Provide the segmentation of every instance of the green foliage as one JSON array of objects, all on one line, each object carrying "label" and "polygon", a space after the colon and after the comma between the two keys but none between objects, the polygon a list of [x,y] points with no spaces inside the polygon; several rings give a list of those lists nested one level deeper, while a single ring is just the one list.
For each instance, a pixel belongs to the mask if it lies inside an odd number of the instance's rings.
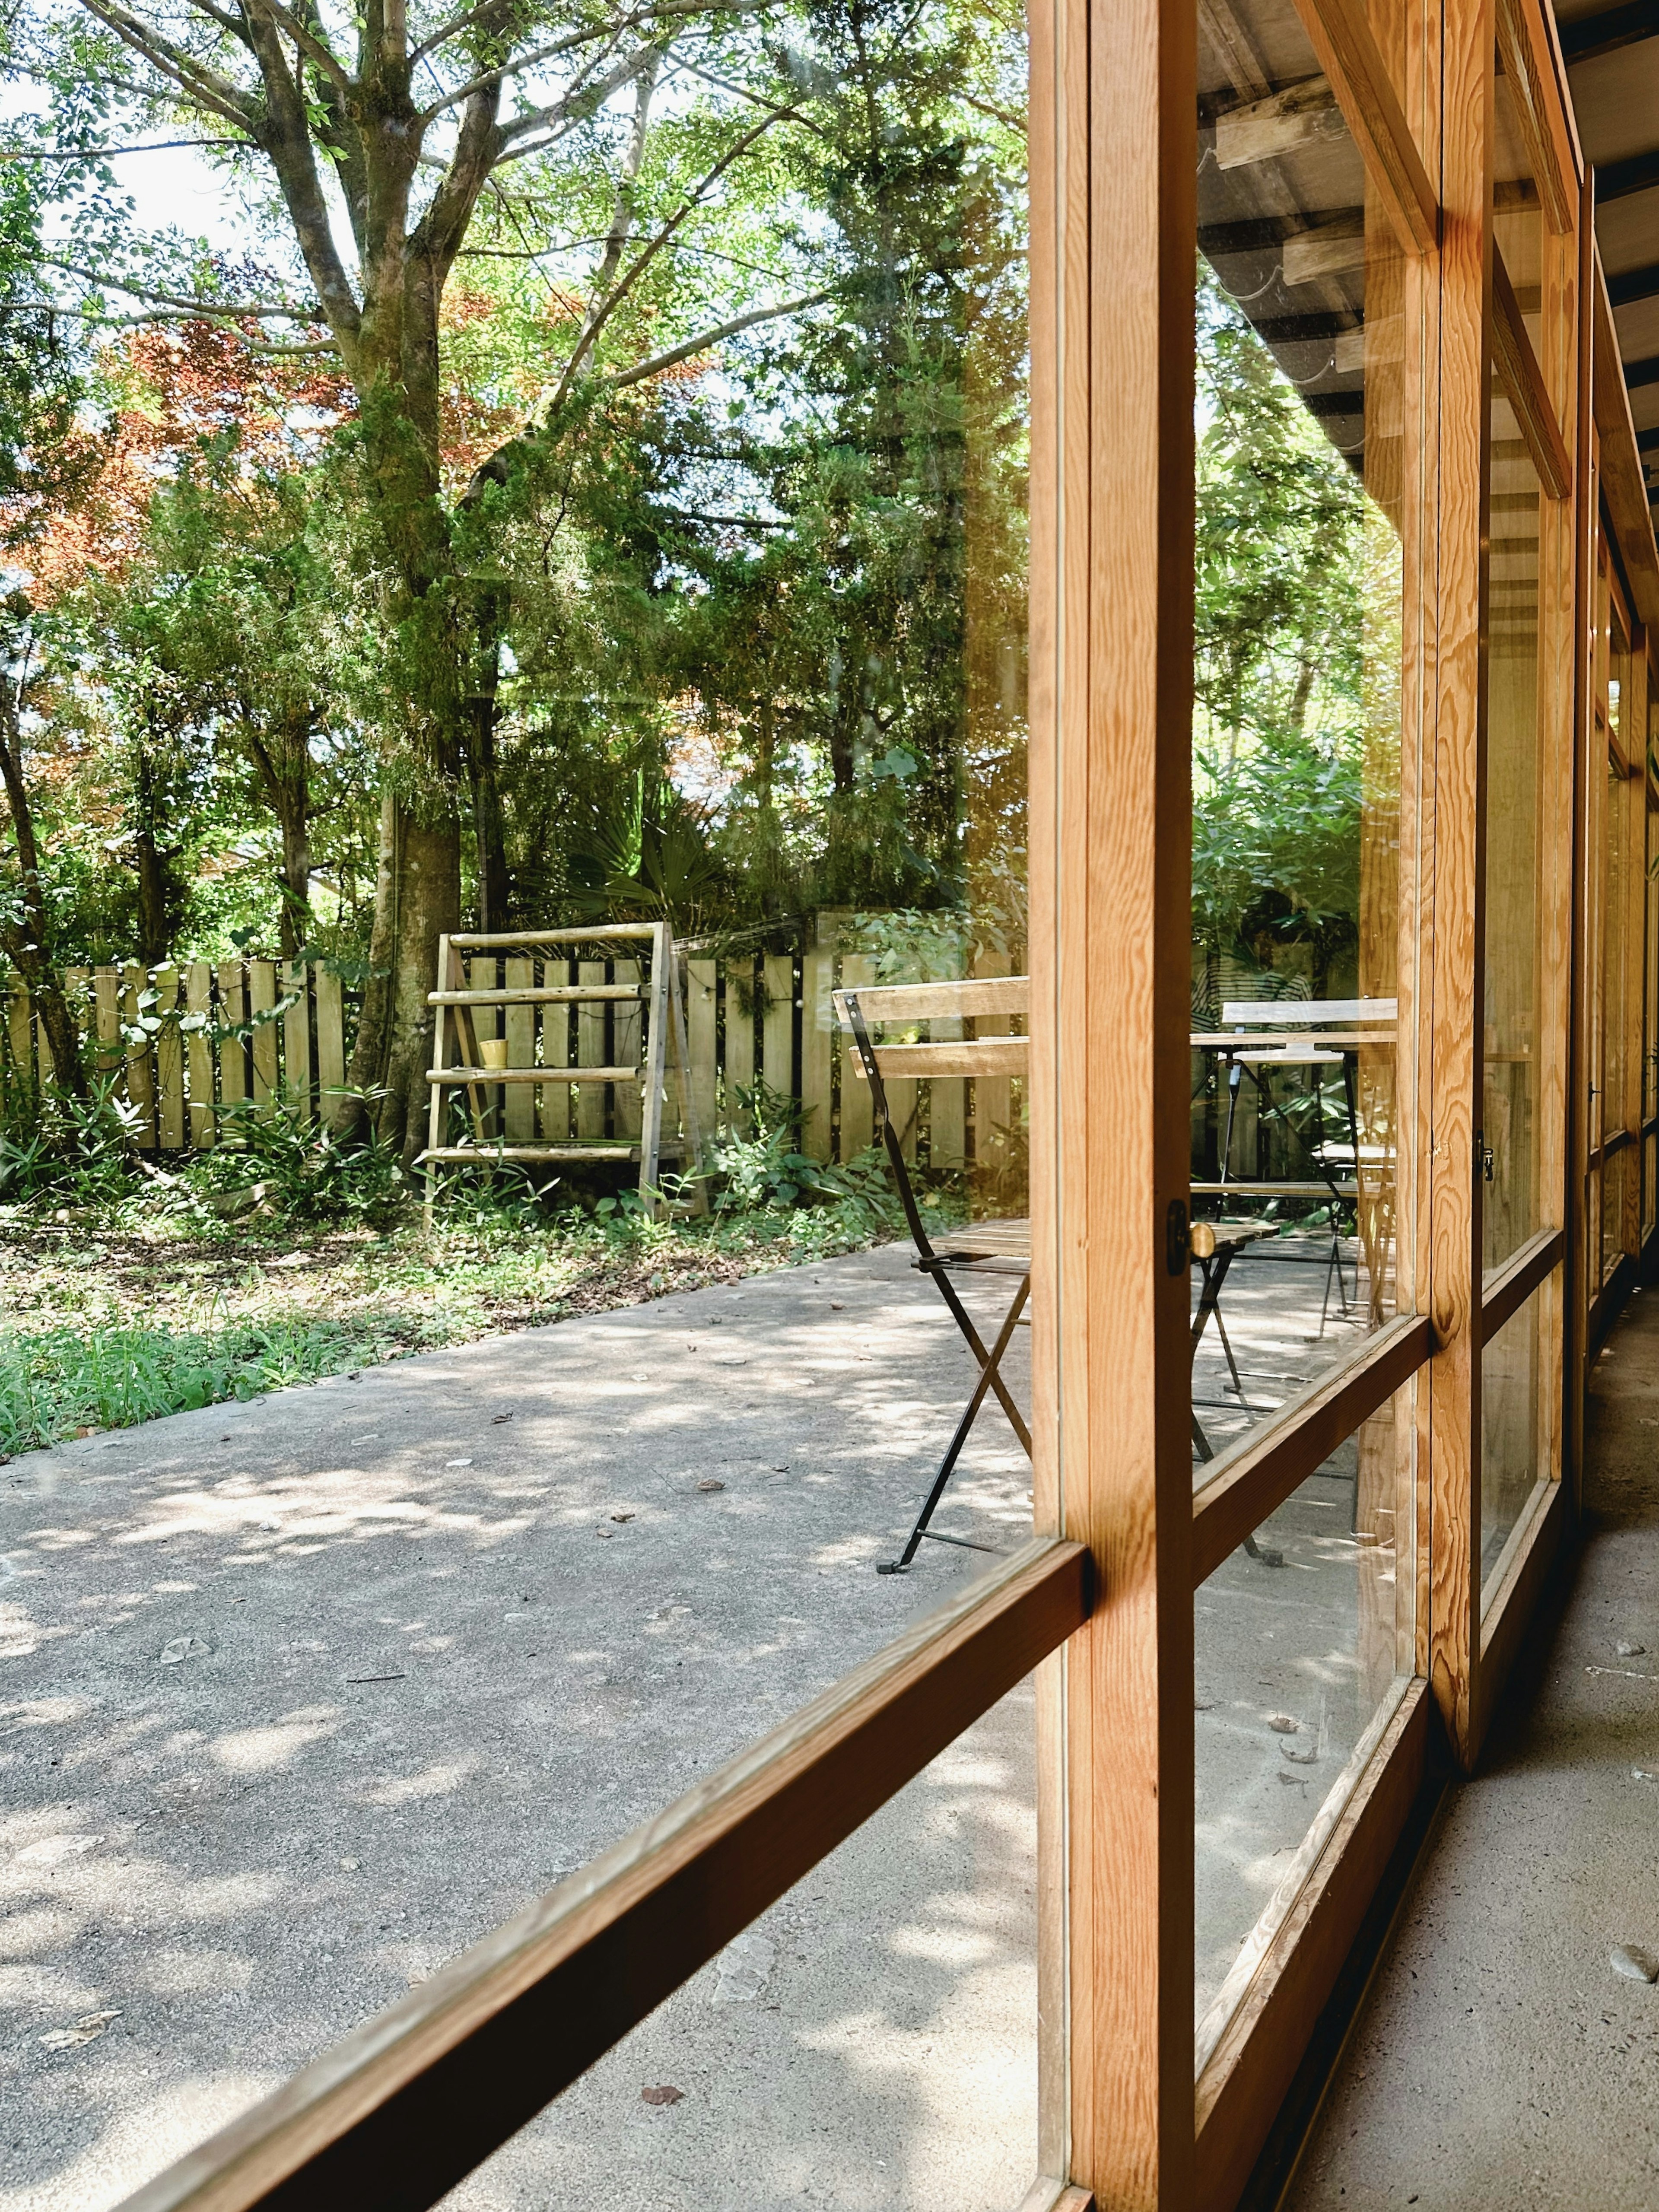
[{"label": "green foliage", "polygon": [[131,1188],[133,1176],[131,1147],[138,1118],[135,1109],[120,1095],[116,1077],[94,1078],[84,1099],[50,1084],[43,1092],[12,1069],[0,1105],[0,1202],[13,1204],[49,1200],[75,1208],[97,1206],[120,1199]]},{"label": "green foliage", "polygon": [[206,1196],[234,1199],[258,1191],[258,1200],[294,1223],[359,1222],[380,1226],[395,1219],[409,1196],[397,1152],[367,1133],[344,1144],[328,1126],[297,1116],[278,1097],[271,1109],[247,1102],[219,1108],[220,1141],[191,1164],[185,1178],[188,1188]]},{"label": "green foliage", "polygon": [[86,1428],[115,1428],[229,1400],[245,1400],[270,1390],[371,1364],[380,1356],[383,1339],[372,1328],[310,1318],[235,1323],[196,1330],[145,1325],[0,1329],[0,1453],[9,1455],[54,1443]]},{"label": "green foliage", "polygon": [[1385,665],[1387,639],[1376,633],[1398,597],[1397,550],[1390,527],[1241,313],[1200,264],[1194,754],[1193,927],[1199,945],[1264,969],[1276,945],[1310,940],[1317,974],[1355,939],[1368,723],[1367,657]]}]

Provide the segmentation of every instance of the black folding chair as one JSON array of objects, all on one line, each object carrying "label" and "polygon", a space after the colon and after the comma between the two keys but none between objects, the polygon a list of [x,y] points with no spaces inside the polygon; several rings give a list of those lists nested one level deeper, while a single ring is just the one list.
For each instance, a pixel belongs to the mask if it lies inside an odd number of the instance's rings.
[{"label": "black folding chair", "polygon": [[[1025,1073],[1027,1039],[1013,1036],[878,1047],[872,1039],[869,1024],[1026,1012],[1029,1007],[1029,978],[1012,977],[949,983],[846,989],[833,994],[838,1016],[852,1033],[878,1120],[900,1201],[916,1251],[915,1267],[933,1281],[980,1367],[979,1376],[900,1558],[878,1565],[878,1573],[905,1573],[923,1539],[986,1552],[994,1548],[933,1530],[929,1526],[987,1396],[994,1393],[1028,1457],[1031,1449],[1030,1432],[1000,1373],[1001,1364],[1029,1298],[1030,1285],[1030,1224],[1026,1220],[994,1220],[930,1237],[917,1202],[900,1133],[889,1110],[882,1075],[941,1079]],[[1000,1274],[1017,1282],[1012,1300],[988,1351],[951,1278]]]}]

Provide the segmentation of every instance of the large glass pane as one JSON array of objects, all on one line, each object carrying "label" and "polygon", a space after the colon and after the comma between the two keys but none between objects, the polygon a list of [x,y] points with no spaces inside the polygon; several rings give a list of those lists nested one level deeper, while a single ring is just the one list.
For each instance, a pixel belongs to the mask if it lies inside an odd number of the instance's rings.
[{"label": "large glass pane", "polygon": [[1192,938],[1191,1158],[1194,1219],[1213,1225],[1218,1245],[1195,1277],[1194,1450],[1200,1464],[1330,1365],[1394,1310],[1398,1114],[1395,1082],[1401,969],[1402,501],[1418,449],[1407,422],[1407,285],[1394,233],[1367,192],[1363,162],[1293,10],[1260,4],[1200,20],[1197,360],[1197,532]]},{"label": "large glass pane", "polygon": [[1547,1285],[1486,1345],[1482,1356],[1479,1552],[1484,1608],[1501,1581],[1506,1547],[1534,1489],[1550,1476],[1547,1447],[1550,1432],[1545,1396],[1552,1383],[1540,1365],[1540,1333],[1547,1298],[1555,1294]]},{"label": "large glass pane", "polygon": [[1410,1558],[1413,1390],[1409,1386],[1340,1446],[1200,1589],[1195,1598],[1196,1991],[1200,2066],[1334,1820],[1411,1666],[1408,1577],[1396,1574],[1396,1559]]},{"label": "large glass pane", "polygon": [[1539,944],[1541,799],[1539,730],[1540,483],[1508,398],[1494,376],[1491,398],[1488,708],[1485,814],[1486,919],[1483,948],[1484,1036],[1483,1139],[1487,1161],[1483,1214],[1483,1257],[1487,1270],[1498,1266],[1540,1225],[1537,1187],[1537,1013],[1541,969]]}]

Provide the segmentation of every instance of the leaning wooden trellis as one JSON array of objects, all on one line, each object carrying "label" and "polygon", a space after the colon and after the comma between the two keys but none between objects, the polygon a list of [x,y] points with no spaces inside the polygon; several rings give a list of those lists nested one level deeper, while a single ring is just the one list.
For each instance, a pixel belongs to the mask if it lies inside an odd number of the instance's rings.
[{"label": "leaning wooden trellis", "polygon": [[[638,1163],[641,1204],[652,1218],[660,1211],[662,1164],[670,1158],[682,1164],[694,1210],[705,1211],[701,1139],[672,930],[660,922],[511,933],[456,933],[441,938],[433,1006],[437,1009],[428,1146],[416,1164],[426,1169],[426,1218],[430,1226],[443,1166],[493,1170],[501,1165],[608,1161]],[[470,1132],[457,1141],[445,1142],[450,1098],[465,1093]],[[678,1110],[678,1129],[663,1128],[665,1077],[672,1060]],[[625,947],[648,952],[648,975]],[[491,981],[479,981],[479,966],[487,965]]]}]

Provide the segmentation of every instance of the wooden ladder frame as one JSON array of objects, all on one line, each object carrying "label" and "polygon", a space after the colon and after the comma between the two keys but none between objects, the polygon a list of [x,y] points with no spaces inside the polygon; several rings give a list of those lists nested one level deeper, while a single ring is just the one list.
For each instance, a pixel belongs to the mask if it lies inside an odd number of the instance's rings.
[{"label": "wooden ladder frame", "polygon": [[[702,1144],[690,1079],[684,1008],[677,981],[677,957],[671,927],[665,921],[507,933],[445,933],[439,940],[436,987],[428,996],[438,1016],[434,1041],[428,1145],[414,1164],[426,1170],[425,1220],[431,1228],[441,1164],[495,1166],[509,1162],[639,1160],[641,1198],[647,1218],[657,1219],[662,1205],[659,1178],[663,1151],[671,1148],[690,1164],[693,1212],[708,1212]],[[477,1008],[607,1002],[642,1000],[646,1013],[642,1059],[635,1066],[567,1066],[486,1069],[483,1065],[474,1014]],[[485,1135],[486,1090],[506,1082],[529,1082],[539,1086],[592,1083],[624,1085],[638,1080],[642,1088],[640,1139],[510,1142]],[[544,948],[620,943],[649,945],[650,979],[646,985],[586,984],[474,989],[467,984],[463,956],[467,952],[514,952],[533,957]],[[473,1142],[453,1146],[442,1143],[447,1094],[460,1088],[468,1092]],[[682,1135],[664,1144],[661,1119],[667,1060],[672,1054]],[[457,1060],[448,1058],[453,1020]]]}]

